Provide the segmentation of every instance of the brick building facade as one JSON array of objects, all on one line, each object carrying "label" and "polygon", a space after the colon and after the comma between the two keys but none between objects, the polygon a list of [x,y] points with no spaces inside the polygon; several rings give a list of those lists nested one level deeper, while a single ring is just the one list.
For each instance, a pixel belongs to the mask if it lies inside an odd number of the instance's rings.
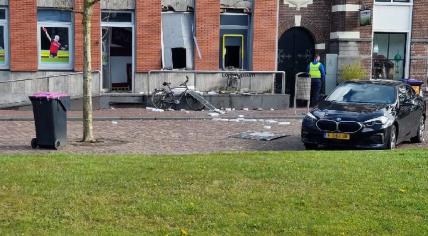
[{"label": "brick building facade", "polygon": [[[267,71],[267,74],[255,74],[255,83],[249,86],[260,92],[271,92],[274,74],[268,71],[276,71],[277,33],[277,1],[209,0],[102,0],[94,6],[92,22],[92,67],[94,71],[94,93],[99,94],[110,91],[121,90],[136,93],[149,93],[167,80],[177,84],[185,79],[185,75],[191,77],[191,83],[198,84],[197,90],[207,91],[221,87],[225,79],[224,73],[231,71]],[[1,104],[18,97],[24,99],[34,91],[46,90],[67,92],[76,97],[81,94],[81,73],[83,69],[83,37],[82,16],[83,0],[0,0],[0,82],[1,90],[9,91],[10,95],[0,100]]]},{"label": "brick building facade", "polygon": [[[287,93],[293,93],[292,85],[295,74],[306,70],[306,66],[316,52],[320,54],[327,68],[327,90],[331,90],[340,78],[341,67],[359,62],[369,78],[386,78],[391,79],[416,78],[427,82],[428,66],[428,27],[425,23],[428,9],[423,0],[270,0],[263,1],[221,0],[102,0],[95,7],[92,22],[92,55],[94,74],[94,93],[99,94],[117,89],[131,92],[148,94],[165,81],[176,83],[182,82],[187,74],[200,91],[207,91],[220,88],[226,83],[224,73],[230,71],[265,71],[265,74],[256,74],[255,78],[246,80],[247,85],[257,92],[271,92],[274,73],[270,71],[287,71]],[[0,0],[0,91],[11,96],[0,96],[0,103],[14,102],[18,100],[26,100],[29,93],[42,90],[63,91],[77,97],[81,94],[81,72],[83,68],[83,44],[81,14],[83,0]],[[361,10],[368,10],[372,22],[361,26],[360,20]]]},{"label": "brick building facade", "polygon": [[[304,64],[308,62],[313,54],[320,54],[327,67],[327,79],[331,89],[340,77],[342,67],[359,62],[369,78],[399,79],[406,78],[416,78],[427,83],[428,63],[428,32],[426,24],[428,8],[423,0],[398,1],[394,0],[301,0],[294,1],[283,0],[279,7],[279,69],[288,71],[288,81],[298,72],[305,69]],[[371,19],[371,23],[361,26],[360,21],[361,10],[368,10]],[[294,46],[289,46],[296,41],[301,41]],[[291,63],[295,66],[288,67]],[[306,49],[308,53],[303,53]]]}]

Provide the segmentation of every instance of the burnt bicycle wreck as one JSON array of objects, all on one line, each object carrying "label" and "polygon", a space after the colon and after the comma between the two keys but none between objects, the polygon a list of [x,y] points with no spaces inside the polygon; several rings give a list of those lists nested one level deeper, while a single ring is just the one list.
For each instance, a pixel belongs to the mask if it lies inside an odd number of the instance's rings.
[{"label": "burnt bicycle wreck", "polygon": [[[289,99],[288,95],[277,93],[276,95],[273,87],[260,89],[260,85],[264,81],[257,81],[258,77],[254,74],[249,72],[224,72],[219,74],[216,80],[204,77],[208,79],[197,79],[195,75],[184,75],[179,84],[177,78],[171,79],[166,76],[159,77],[159,80],[164,80],[158,82],[147,98],[147,107],[153,106],[158,109],[167,110],[173,109],[178,110],[182,109],[199,111],[203,109],[213,111],[220,109],[283,109],[289,108]],[[265,79],[274,79],[272,74]],[[205,89],[209,82],[210,90]]]}]

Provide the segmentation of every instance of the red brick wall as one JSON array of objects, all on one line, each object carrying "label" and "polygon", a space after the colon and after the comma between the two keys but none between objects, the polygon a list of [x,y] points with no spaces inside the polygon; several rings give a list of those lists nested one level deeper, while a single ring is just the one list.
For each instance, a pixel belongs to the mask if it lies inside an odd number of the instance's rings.
[{"label": "red brick wall", "polygon": [[195,0],[196,28],[196,36],[201,53],[201,60],[195,48],[195,70],[219,70],[220,25],[220,0]]},{"label": "red brick wall", "polygon": [[268,1],[255,1],[254,12],[253,16],[254,20],[253,33],[253,70],[260,71],[264,70],[269,71],[276,70],[277,39],[277,0],[270,0]]},{"label": "red brick wall", "polygon": [[282,0],[279,3],[279,33],[278,37],[279,37],[290,28],[295,27],[295,15],[302,15],[301,26],[309,30],[313,35],[315,39],[316,43],[327,43],[329,39],[330,33],[330,20],[331,4],[331,0],[315,0],[313,4],[309,5],[300,9],[299,11],[295,8],[283,3]]},{"label": "red brick wall", "polygon": [[136,24],[135,22],[136,29],[136,72],[147,72],[151,70],[157,70],[161,69],[161,4],[159,0],[136,0]]},{"label": "red brick wall", "polygon": [[37,71],[38,65],[37,27],[37,10],[36,1],[32,0],[13,0],[9,1],[10,17],[10,32],[9,36],[10,40],[10,71],[19,71],[26,72]]},{"label": "red brick wall", "polygon": [[[75,20],[75,29],[74,27],[75,33],[74,38],[75,44],[75,48],[74,52],[75,56],[75,71],[83,71],[83,26],[82,21],[83,17],[81,13],[78,13],[83,11],[83,0],[75,0],[75,8],[76,12],[74,22]],[[98,2],[94,7],[91,21],[92,33],[91,39],[92,41],[92,70],[100,70],[101,58],[101,52],[100,45],[101,41],[100,22],[100,5]]]},{"label": "red brick wall", "polygon": [[428,59],[427,61],[428,53],[428,26],[426,23],[428,20],[428,8],[425,0],[414,0],[413,11],[413,26],[412,31],[411,52],[410,64],[411,62],[410,71],[410,77],[422,80],[427,84],[427,72]]},{"label": "red brick wall", "polygon": [[[337,12],[331,13],[331,32],[342,31],[359,31],[362,38],[372,38],[372,25],[364,26],[360,26],[359,21],[359,11],[353,11],[351,12]],[[351,4],[355,4],[359,5],[364,4],[364,6],[370,9],[373,9],[373,0],[337,0],[332,2],[334,5]]]}]

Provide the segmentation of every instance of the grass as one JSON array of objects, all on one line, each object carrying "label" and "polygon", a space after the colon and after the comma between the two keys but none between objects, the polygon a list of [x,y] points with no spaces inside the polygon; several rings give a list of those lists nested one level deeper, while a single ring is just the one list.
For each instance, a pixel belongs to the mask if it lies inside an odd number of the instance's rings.
[{"label": "grass", "polygon": [[113,156],[53,154],[44,156],[4,155],[0,156],[0,235],[15,234],[39,235],[52,234],[72,234],[207,235],[374,235],[382,234],[405,235],[422,235],[428,233],[428,155],[426,149],[390,152],[303,152],[269,153],[218,154],[181,156]]},{"label": "grass", "polygon": [[6,62],[5,61],[5,50],[0,50],[0,63]]},{"label": "grass", "polygon": [[69,51],[67,51],[59,50],[58,53],[57,57],[53,58],[50,57],[50,51],[48,50],[42,50],[41,53],[41,62],[46,63],[68,63],[69,61]]}]

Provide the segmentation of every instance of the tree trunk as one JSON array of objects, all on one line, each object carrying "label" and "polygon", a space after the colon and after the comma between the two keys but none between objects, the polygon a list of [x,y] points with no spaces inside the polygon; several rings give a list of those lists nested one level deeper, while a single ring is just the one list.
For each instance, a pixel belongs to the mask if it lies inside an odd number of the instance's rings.
[{"label": "tree trunk", "polygon": [[91,62],[92,64],[91,51],[91,21],[93,10],[93,5],[90,0],[84,0],[83,23],[83,34],[84,42],[83,49],[84,53],[83,60],[84,60],[83,67],[83,138],[82,142],[95,142],[93,131],[93,119],[92,96],[92,69]]}]

